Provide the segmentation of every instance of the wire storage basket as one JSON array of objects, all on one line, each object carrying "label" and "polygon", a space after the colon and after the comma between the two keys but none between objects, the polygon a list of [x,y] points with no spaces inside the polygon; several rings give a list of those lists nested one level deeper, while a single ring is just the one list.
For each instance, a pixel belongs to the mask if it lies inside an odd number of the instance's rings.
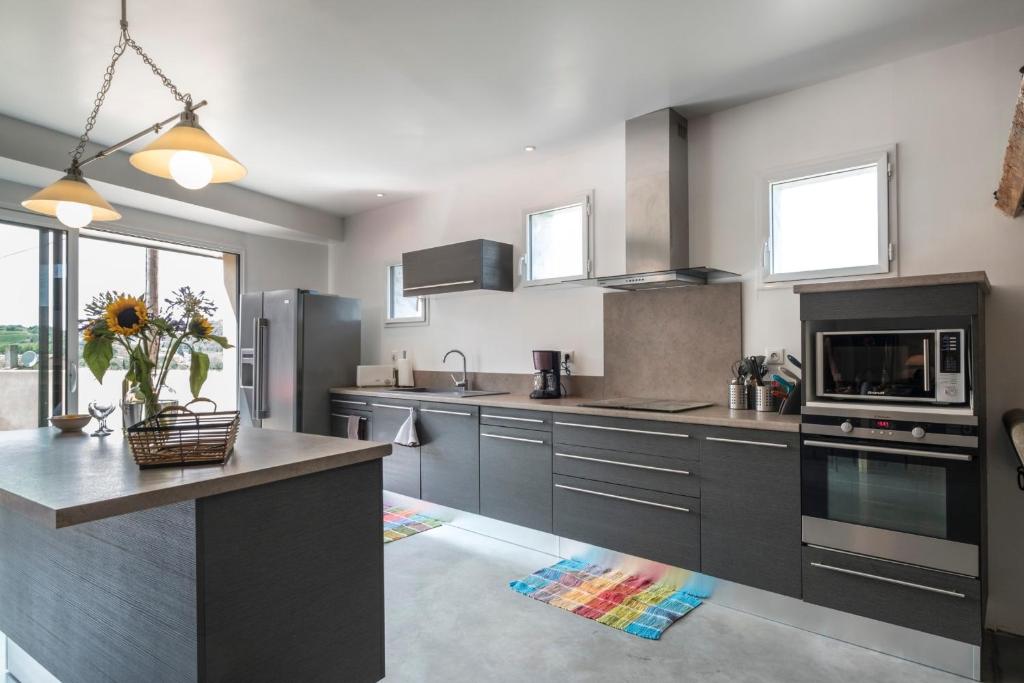
[{"label": "wire storage basket", "polygon": [[[238,411],[217,411],[216,403],[211,400],[200,398],[192,401],[184,406],[168,406],[154,416],[127,428],[127,441],[136,463],[142,468],[226,463],[230,457],[235,443],[240,420]],[[214,410],[210,412],[196,412],[188,408],[199,402],[213,403]]]}]

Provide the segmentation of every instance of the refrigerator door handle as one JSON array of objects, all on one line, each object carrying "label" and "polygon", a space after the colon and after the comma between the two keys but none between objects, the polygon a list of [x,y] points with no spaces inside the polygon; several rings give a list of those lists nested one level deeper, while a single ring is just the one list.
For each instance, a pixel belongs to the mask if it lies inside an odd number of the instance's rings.
[{"label": "refrigerator door handle", "polygon": [[266,334],[269,322],[266,318],[255,318],[254,323],[254,346],[253,405],[254,419],[261,419],[267,417],[266,402],[266,385],[265,381],[266,361]]}]

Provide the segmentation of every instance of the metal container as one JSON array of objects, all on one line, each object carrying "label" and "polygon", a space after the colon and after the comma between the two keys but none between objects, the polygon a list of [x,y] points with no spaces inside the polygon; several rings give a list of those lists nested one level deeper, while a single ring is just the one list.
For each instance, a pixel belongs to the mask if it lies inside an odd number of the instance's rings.
[{"label": "metal container", "polygon": [[728,405],[730,410],[744,410],[749,409],[748,390],[747,386],[741,380],[735,379],[729,382],[728,389]]},{"label": "metal container", "polygon": [[773,387],[769,385],[758,385],[753,388],[753,397],[754,409],[759,412],[773,412],[777,410],[777,402],[773,394]]}]

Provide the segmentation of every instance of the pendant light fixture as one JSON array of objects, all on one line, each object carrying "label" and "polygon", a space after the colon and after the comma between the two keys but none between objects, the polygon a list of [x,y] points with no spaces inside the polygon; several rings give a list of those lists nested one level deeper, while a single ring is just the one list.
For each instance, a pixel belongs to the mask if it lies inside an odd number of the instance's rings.
[{"label": "pendant light fixture", "polygon": [[[107,221],[120,219],[121,215],[94,190],[83,177],[82,167],[94,161],[104,158],[151,133],[158,132],[175,119],[178,123],[141,150],[131,155],[130,162],[135,168],[158,177],[172,179],[186,189],[200,189],[211,183],[233,182],[245,176],[247,169],[199,125],[195,111],[208,103],[204,100],[194,105],[191,94],[182,93],[129,34],[126,16],[126,0],[121,0],[121,32],[83,132],[71,156],[71,163],[63,177],[22,202],[22,206],[34,212],[57,217],[60,222],[71,228],[85,227],[92,221]],[[111,85],[117,62],[129,47],[136,52],[184,108],[181,114],[176,114],[87,158],[82,159],[92,129]]]}]

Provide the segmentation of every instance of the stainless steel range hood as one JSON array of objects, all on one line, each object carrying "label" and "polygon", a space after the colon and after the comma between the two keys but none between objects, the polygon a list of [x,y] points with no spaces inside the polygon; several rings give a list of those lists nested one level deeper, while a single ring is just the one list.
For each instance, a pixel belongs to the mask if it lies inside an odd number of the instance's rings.
[{"label": "stainless steel range hood", "polygon": [[627,121],[625,133],[626,153],[626,275],[599,277],[592,281],[602,287],[629,290],[699,285],[718,280],[736,277],[736,274],[711,268],[691,266],[689,258],[687,120],[669,107]]}]

